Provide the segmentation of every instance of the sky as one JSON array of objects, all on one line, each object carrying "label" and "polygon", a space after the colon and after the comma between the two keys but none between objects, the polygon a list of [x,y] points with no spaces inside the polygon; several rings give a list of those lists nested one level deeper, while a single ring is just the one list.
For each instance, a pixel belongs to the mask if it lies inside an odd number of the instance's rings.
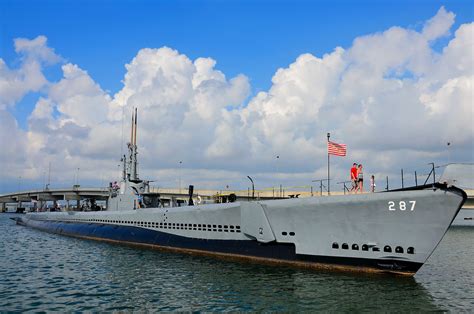
[{"label": "sky", "polygon": [[412,184],[414,171],[421,175],[429,172],[429,163],[474,162],[473,94],[474,66],[473,4],[469,1],[142,1],[0,1],[0,142],[3,148],[0,152],[0,192],[42,188],[49,179],[52,187],[70,186],[78,180],[81,185],[98,186],[118,179],[118,164],[128,138],[132,107],[139,107],[138,145],[141,177],[163,187],[193,184],[198,188],[248,189],[247,175],[252,175],[258,188],[310,186],[313,180],[325,178],[327,171],[326,135],[330,131],[332,141],[348,144],[347,157],[331,157],[332,189],[342,189],[336,182],[347,180],[352,162],[363,163],[367,176],[374,174],[379,187],[384,186],[387,175],[393,188],[400,184],[400,170],[404,168],[406,184]]}]

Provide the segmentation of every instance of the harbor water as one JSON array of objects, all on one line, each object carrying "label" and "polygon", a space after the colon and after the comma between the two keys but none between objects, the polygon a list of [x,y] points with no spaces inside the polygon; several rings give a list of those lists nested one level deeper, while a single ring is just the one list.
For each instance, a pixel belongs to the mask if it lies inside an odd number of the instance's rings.
[{"label": "harbor water", "polygon": [[320,271],[222,260],[214,258],[148,250],[79,239],[52,234],[16,225],[10,218],[13,214],[0,214],[0,312],[21,311],[201,311],[328,311],[447,311],[451,312],[474,311],[474,226],[451,227],[433,255],[414,277],[404,277]]}]

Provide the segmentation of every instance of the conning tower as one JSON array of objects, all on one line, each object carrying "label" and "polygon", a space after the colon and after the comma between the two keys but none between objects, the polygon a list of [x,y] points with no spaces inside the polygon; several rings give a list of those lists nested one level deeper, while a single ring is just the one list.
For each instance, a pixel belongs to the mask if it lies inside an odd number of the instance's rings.
[{"label": "conning tower", "polygon": [[130,142],[127,143],[128,151],[128,155],[123,155],[122,160],[122,179],[119,186],[114,184],[111,188],[111,193],[108,202],[108,210],[126,210],[135,209],[143,207],[154,207],[159,206],[159,193],[150,193],[149,188],[149,181],[143,180],[140,179],[138,174],[137,127],[137,115],[138,117],[137,108],[134,108],[132,112],[132,118]]}]

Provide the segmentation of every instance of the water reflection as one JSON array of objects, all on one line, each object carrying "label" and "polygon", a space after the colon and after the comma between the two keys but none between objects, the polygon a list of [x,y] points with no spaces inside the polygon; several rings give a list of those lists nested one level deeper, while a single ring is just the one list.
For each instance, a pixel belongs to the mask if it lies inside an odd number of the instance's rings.
[{"label": "water reflection", "polygon": [[474,307],[474,263],[472,263],[474,255],[474,228],[471,226],[452,226],[441,243],[427,262],[416,275],[415,279],[427,289],[429,290],[434,299],[436,304],[446,310],[456,312],[461,312],[466,311],[471,312]]},{"label": "water reflection", "polygon": [[[145,310],[162,311],[324,311],[381,311],[394,310],[402,312],[415,311],[436,311],[445,309],[444,303],[448,302],[458,309],[469,306],[469,302],[460,304],[454,295],[443,291],[446,269],[422,268],[422,275],[415,278],[327,272],[226,261],[205,257],[146,250],[58,236],[15,225],[4,216],[0,214],[0,232],[3,236],[0,246],[0,260],[3,267],[0,271],[0,310],[5,311],[101,311]],[[435,257],[437,267],[451,264],[440,255]],[[433,301],[432,291],[444,302]],[[437,285],[429,284],[438,279]]]},{"label": "water reflection", "polygon": [[124,254],[138,257],[127,260],[118,258],[122,252],[113,251],[109,257],[112,268],[112,281],[121,285],[132,281],[142,289],[133,289],[128,293],[133,300],[140,300],[140,304],[160,310],[192,310],[219,311],[223,310],[282,311],[339,310],[343,311],[382,310],[389,308],[405,311],[423,310],[428,311],[439,310],[426,289],[412,278],[387,276],[328,273],[284,267],[278,267],[218,260],[211,258],[159,252],[145,251],[127,248],[121,248]]}]

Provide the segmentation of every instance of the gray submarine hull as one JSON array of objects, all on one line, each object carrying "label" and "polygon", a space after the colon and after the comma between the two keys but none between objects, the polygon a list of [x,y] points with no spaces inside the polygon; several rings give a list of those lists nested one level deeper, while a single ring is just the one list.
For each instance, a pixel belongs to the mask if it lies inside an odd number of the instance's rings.
[{"label": "gray submarine hull", "polygon": [[426,262],[444,236],[466,199],[466,193],[460,189],[440,184],[377,193],[338,196],[200,205],[169,208],[147,208],[116,211],[86,212],[59,212],[29,213],[17,219],[17,223],[49,232],[76,237],[166,250],[275,264],[292,265],[310,268],[392,273],[412,275]]}]

